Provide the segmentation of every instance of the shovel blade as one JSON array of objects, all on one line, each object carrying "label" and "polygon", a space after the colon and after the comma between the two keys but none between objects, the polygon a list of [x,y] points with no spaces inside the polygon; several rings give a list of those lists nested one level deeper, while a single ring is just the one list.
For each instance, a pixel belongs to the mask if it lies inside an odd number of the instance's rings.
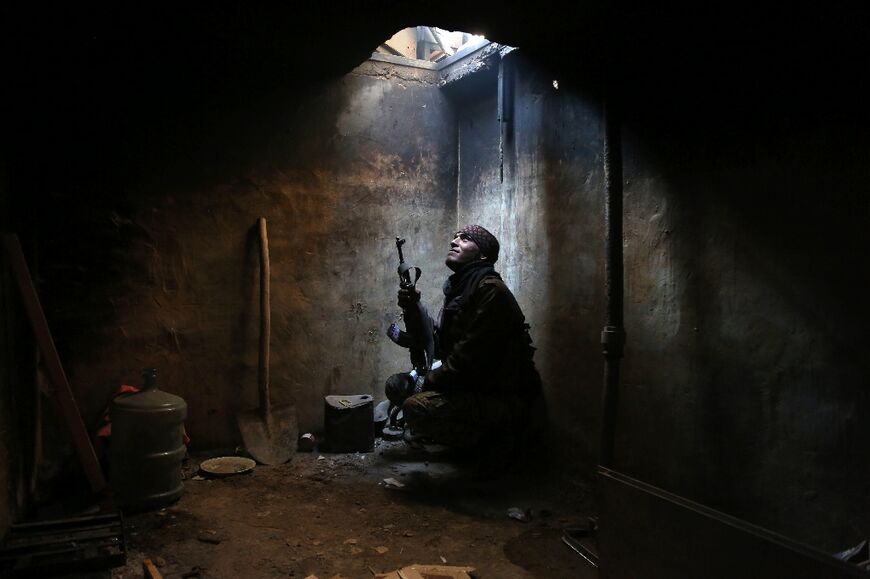
[{"label": "shovel blade", "polygon": [[270,416],[264,417],[259,410],[246,411],[237,415],[237,422],[244,446],[249,454],[260,464],[271,465],[283,464],[292,458],[296,450],[298,435],[298,428],[295,407],[291,406],[272,406]]}]

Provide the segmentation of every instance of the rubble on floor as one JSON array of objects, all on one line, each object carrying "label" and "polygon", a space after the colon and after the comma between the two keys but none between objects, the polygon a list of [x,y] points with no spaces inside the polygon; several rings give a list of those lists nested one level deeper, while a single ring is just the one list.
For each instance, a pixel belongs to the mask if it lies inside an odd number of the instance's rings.
[{"label": "rubble on floor", "polygon": [[[406,568],[453,567],[476,570],[475,577],[506,579],[596,577],[595,571],[561,542],[562,528],[590,515],[591,497],[587,481],[548,471],[541,464],[527,464],[495,480],[480,479],[469,465],[450,457],[412,449],[400,441],[377,441],[374,453],[300,453],[290,463],[274,466],[257,466],[250,473],[216,479],[200,472],[197,465],[210,456],[193,457],[185,467],[185,492],[176,504],[162,510],[127,516],[128,562],[113,572],[113,579],[142,578],[143,561],[148,558],[164,577],[232,578],[310,577],[320,578],[403,577]],[[523,523],[505,514],[516,507],[529,519]]]}]

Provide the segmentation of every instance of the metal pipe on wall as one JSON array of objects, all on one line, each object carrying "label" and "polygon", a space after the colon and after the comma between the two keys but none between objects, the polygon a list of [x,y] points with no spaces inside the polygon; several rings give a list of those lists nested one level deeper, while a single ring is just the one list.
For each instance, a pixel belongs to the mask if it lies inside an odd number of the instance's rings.
[{"label": "metal pipe on wall", "polygon": [[499,139],[499,160],[500,182],[504,183],[504,163],[505,151],[508,141],[512,139],[512,117],[514,97],[514,81],[513,77],[514,71],[513,64],[505,59],[509,56],[505,55],[499,61],[497,88],[497,119],[500,128]]},{"label": "metal pipe on wall", "polygon": [[623,316],[623,175],[620,110],[615,98],[605,90],[604,109],[605,138],[603,156],[605,192],[605,273],[606,321],[601,336],[602,352],[605,358],[605,366],[602,402],[602,417],[599,464],[608,467],[613,465],[615,432],[619,390],[620,364],[624,349],[625,335]]}]

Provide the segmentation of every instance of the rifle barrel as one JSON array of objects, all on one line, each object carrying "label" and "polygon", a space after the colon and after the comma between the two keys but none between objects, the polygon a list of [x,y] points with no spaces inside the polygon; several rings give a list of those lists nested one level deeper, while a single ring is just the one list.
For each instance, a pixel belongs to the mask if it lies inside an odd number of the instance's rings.
[{"label": "rifle barrel", "polygon": [[403,264],[404,262],[402,247],[406,240],[403,238],[399,238],[397,235],[396,240],[396,245],[398,252],[400,260],[400,264]]}]

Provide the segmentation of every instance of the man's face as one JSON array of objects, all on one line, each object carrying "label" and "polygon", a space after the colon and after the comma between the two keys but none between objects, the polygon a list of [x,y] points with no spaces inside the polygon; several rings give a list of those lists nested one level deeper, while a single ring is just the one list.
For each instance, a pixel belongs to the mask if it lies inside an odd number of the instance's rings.
[{"label": "man's face", "polygon": [[461,232],[457,232],[450,244],[450,250],[446,257],[445,263],[449,269],[456,271],[465,264],[473,261],[482,259],[481,253],[478,245],[465,234]]}]

